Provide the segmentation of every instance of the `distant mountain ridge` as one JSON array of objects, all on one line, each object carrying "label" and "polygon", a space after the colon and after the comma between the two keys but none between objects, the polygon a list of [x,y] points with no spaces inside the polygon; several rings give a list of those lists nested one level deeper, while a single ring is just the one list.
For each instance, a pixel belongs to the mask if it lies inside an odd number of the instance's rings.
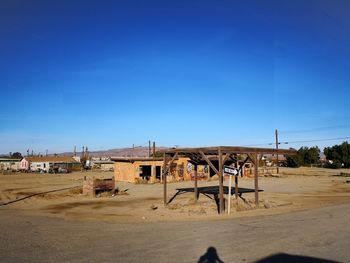
[{"label": "distant mountain ridge", "polygon": [[[87,151],[89,152],[89,156],[96,157],[112,157],[110,156],[119,157],[129,157],[133,156],[144,157],[148,157],[149,153],[149,148],[147,147],[133,147],[135,148],[129,147],[131,148],[115,148],[106,150],[94,151]],[[71,156],[75,153],[73,152],[66,152],[62,153],[57,154],[63,156]],[[170,148],[164,147],[156,147],[156,151],[169,149]],[[77,151],[75,155],[80,156],[82,155],[81,151]],[[151,146],[151,155],[153,150]]]}]

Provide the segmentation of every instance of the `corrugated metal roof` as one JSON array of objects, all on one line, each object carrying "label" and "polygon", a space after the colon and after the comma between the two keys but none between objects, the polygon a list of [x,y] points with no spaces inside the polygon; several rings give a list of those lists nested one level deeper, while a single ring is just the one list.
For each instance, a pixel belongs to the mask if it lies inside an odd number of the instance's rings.
[{"label": "corrugated metal roof", "polygon": [[22,159],[13,158],[0,158],[0,162],[18,162]]},{"label": "corrugated metal roof", "polygon": [[25,157],[26,160],[32,162],[47,162],[64,163],[79,163],[71,157],[67,156],[45,156],[43,157]]}]

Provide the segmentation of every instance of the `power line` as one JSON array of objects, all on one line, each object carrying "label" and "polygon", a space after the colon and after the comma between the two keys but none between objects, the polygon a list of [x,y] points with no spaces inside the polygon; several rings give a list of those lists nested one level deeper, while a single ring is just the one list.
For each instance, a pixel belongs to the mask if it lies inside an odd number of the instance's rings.
[{"label": "power line", "polygon": [[300,143],[313,142],[326,141],[339,140],[343,140],[350,139],[350,137],[341,137],[339,138],[320,139],[309,140],[301,141],[295,141],[285,142],[289,144],[294,143]]},{"label": "power line", "polygon": [[[332,138],[322,139],[304,140],[296,141],[290,141],[280,142],[277,144],[290,144],[301,143],[318,142],[324,141],[341,140],[345,140],[350,139],[350,137],[340,137],[336,138]],[[274,143],[272,142],[270,143],[253,144],[247,145],[242,145],[242,147],[257,146],[263,146],[270,145],[274,145]]]}]

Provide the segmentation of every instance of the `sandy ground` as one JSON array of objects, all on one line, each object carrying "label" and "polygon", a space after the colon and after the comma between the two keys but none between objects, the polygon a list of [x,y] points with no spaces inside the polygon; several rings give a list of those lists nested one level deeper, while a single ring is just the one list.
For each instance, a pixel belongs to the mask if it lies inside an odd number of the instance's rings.
[{"label": "sandy ground", "polygon": [[5,214],[0,212],[0,262],[46,262],[175,262],[220,262],[213,259],[221,258],[221,262],[261,263],[274,263],[278,262],[289,263],[318,263],[349,262],[350,254],[350,228],[348,227],[350,210],[350,204],[344,204],[275,215],[243,218],[235,218],[228,220],[201,220],[190,222],[157,222],[145,224],[120,224],[91,221],[67,221],[60,218],[48,217],[34,215],[26,216],[15,210],[7,210]]},{"label": "sandy ground", "polygon": [[[216,220],[286,213],[299,210],[336,205],[350,202],[350,177],[333,176],[343,172],[350,173],[350,169],[337,170],[314,168],[302,168],[294,169],[282,168],[279,177],[259,177],[259,188],[264,190],[260,195],[260,202],[259,207],[255,207],[254,200],[254,193],[244,194],[245,202],[240,199],[236,200],[232,197],[231,214],[218,215],[216,206],[214,201],[201,195],[196,205],[194,201],[194,196],[190,193],[177,196],[172,203],[165,208],[163,204],[163,184],[133,184],[117,182],[118,189],[127,193],[113,196],[105,194],[97,198],[87,197],[81,194],[83,176],[91,176],[109,178],[114,174],[109,172],[81,172],[57,175],[49,174],[22,174],[0,175],[0,213],[14,210],[24,215],[32,215],[62,218],[69,221],[102,221],[112,223],[125,223]],[[168,199],[175,194],[177,187],[193,187],[193,182],[168,183]],[[254,188],[253,178],[239,178],[239,187]],[[6,203],[34,194],[71,187],[75,188],[38,195],[16,202],[8,204]],[[198,186],[217,185],[218,180],[208,182],[200,181]],[[228,180],[223,184],[228,185]]]},{"label": "sandy ground", "polygon": [[[259,177],[259,187],[265,191],[260,194],[260,207],[254,207],[254,194],[245,194],[246,202],[233,200],[231,214],[218,215],[214,201],[204,196],[200,196],[198,203],[194,204],[193,193],[180,195],[166,208],[163,205],[163,184],[137,185],[125,183],[116,183],[120,191],[126,190],[127,194],[112,196],[105,195],[95,198],[81,195],[83,176],[112,177],[113,173],[76,173],[64,175],[38,174],[26,174],[0,175],[0,262],[156,262],[220,262],[212,260],[220,258],[221,262],[252,262],[258,263],[277,262],[349,262],[350,254],[350,230],[348,226],[350,210],[350,178],[335,176],[340,170],[300,168],[301,169],[282,169],[281,177]],[[192,187],[194,182],[168,183],[168,199],[174,194],[177,187]],[[239,178],[239,187],[253,187],[253,178]],[[210,185],[217,185],[218,181],[199,182],[199,186]],[[72,188],[44,194],[41,193],[65,188]],[[20,199],[34,194],[40,194],[22,200]]]}]

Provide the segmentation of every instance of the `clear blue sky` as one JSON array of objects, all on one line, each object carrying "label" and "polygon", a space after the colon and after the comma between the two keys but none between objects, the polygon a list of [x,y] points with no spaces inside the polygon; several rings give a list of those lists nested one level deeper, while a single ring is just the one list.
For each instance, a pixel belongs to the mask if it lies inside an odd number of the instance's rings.
[{"label": "clear blue sky", "polygon": [[[0,115],[0,152],[18,151],[25,153],[28,148],[38,152],[61,152],[86,145],[95,150],[146,144],[149,139],[165,146],[251,145],[274,141],[274,129],[280,129],[280,141],[292,141],[350,136],[350,88],[350,1],[329,0],[271,1],[126,1],[31,1],[1,0],[0,5],[0,82],[1,92]],[[332,145],[341,141],[295,144],[289,146],[312,145]]]}]

